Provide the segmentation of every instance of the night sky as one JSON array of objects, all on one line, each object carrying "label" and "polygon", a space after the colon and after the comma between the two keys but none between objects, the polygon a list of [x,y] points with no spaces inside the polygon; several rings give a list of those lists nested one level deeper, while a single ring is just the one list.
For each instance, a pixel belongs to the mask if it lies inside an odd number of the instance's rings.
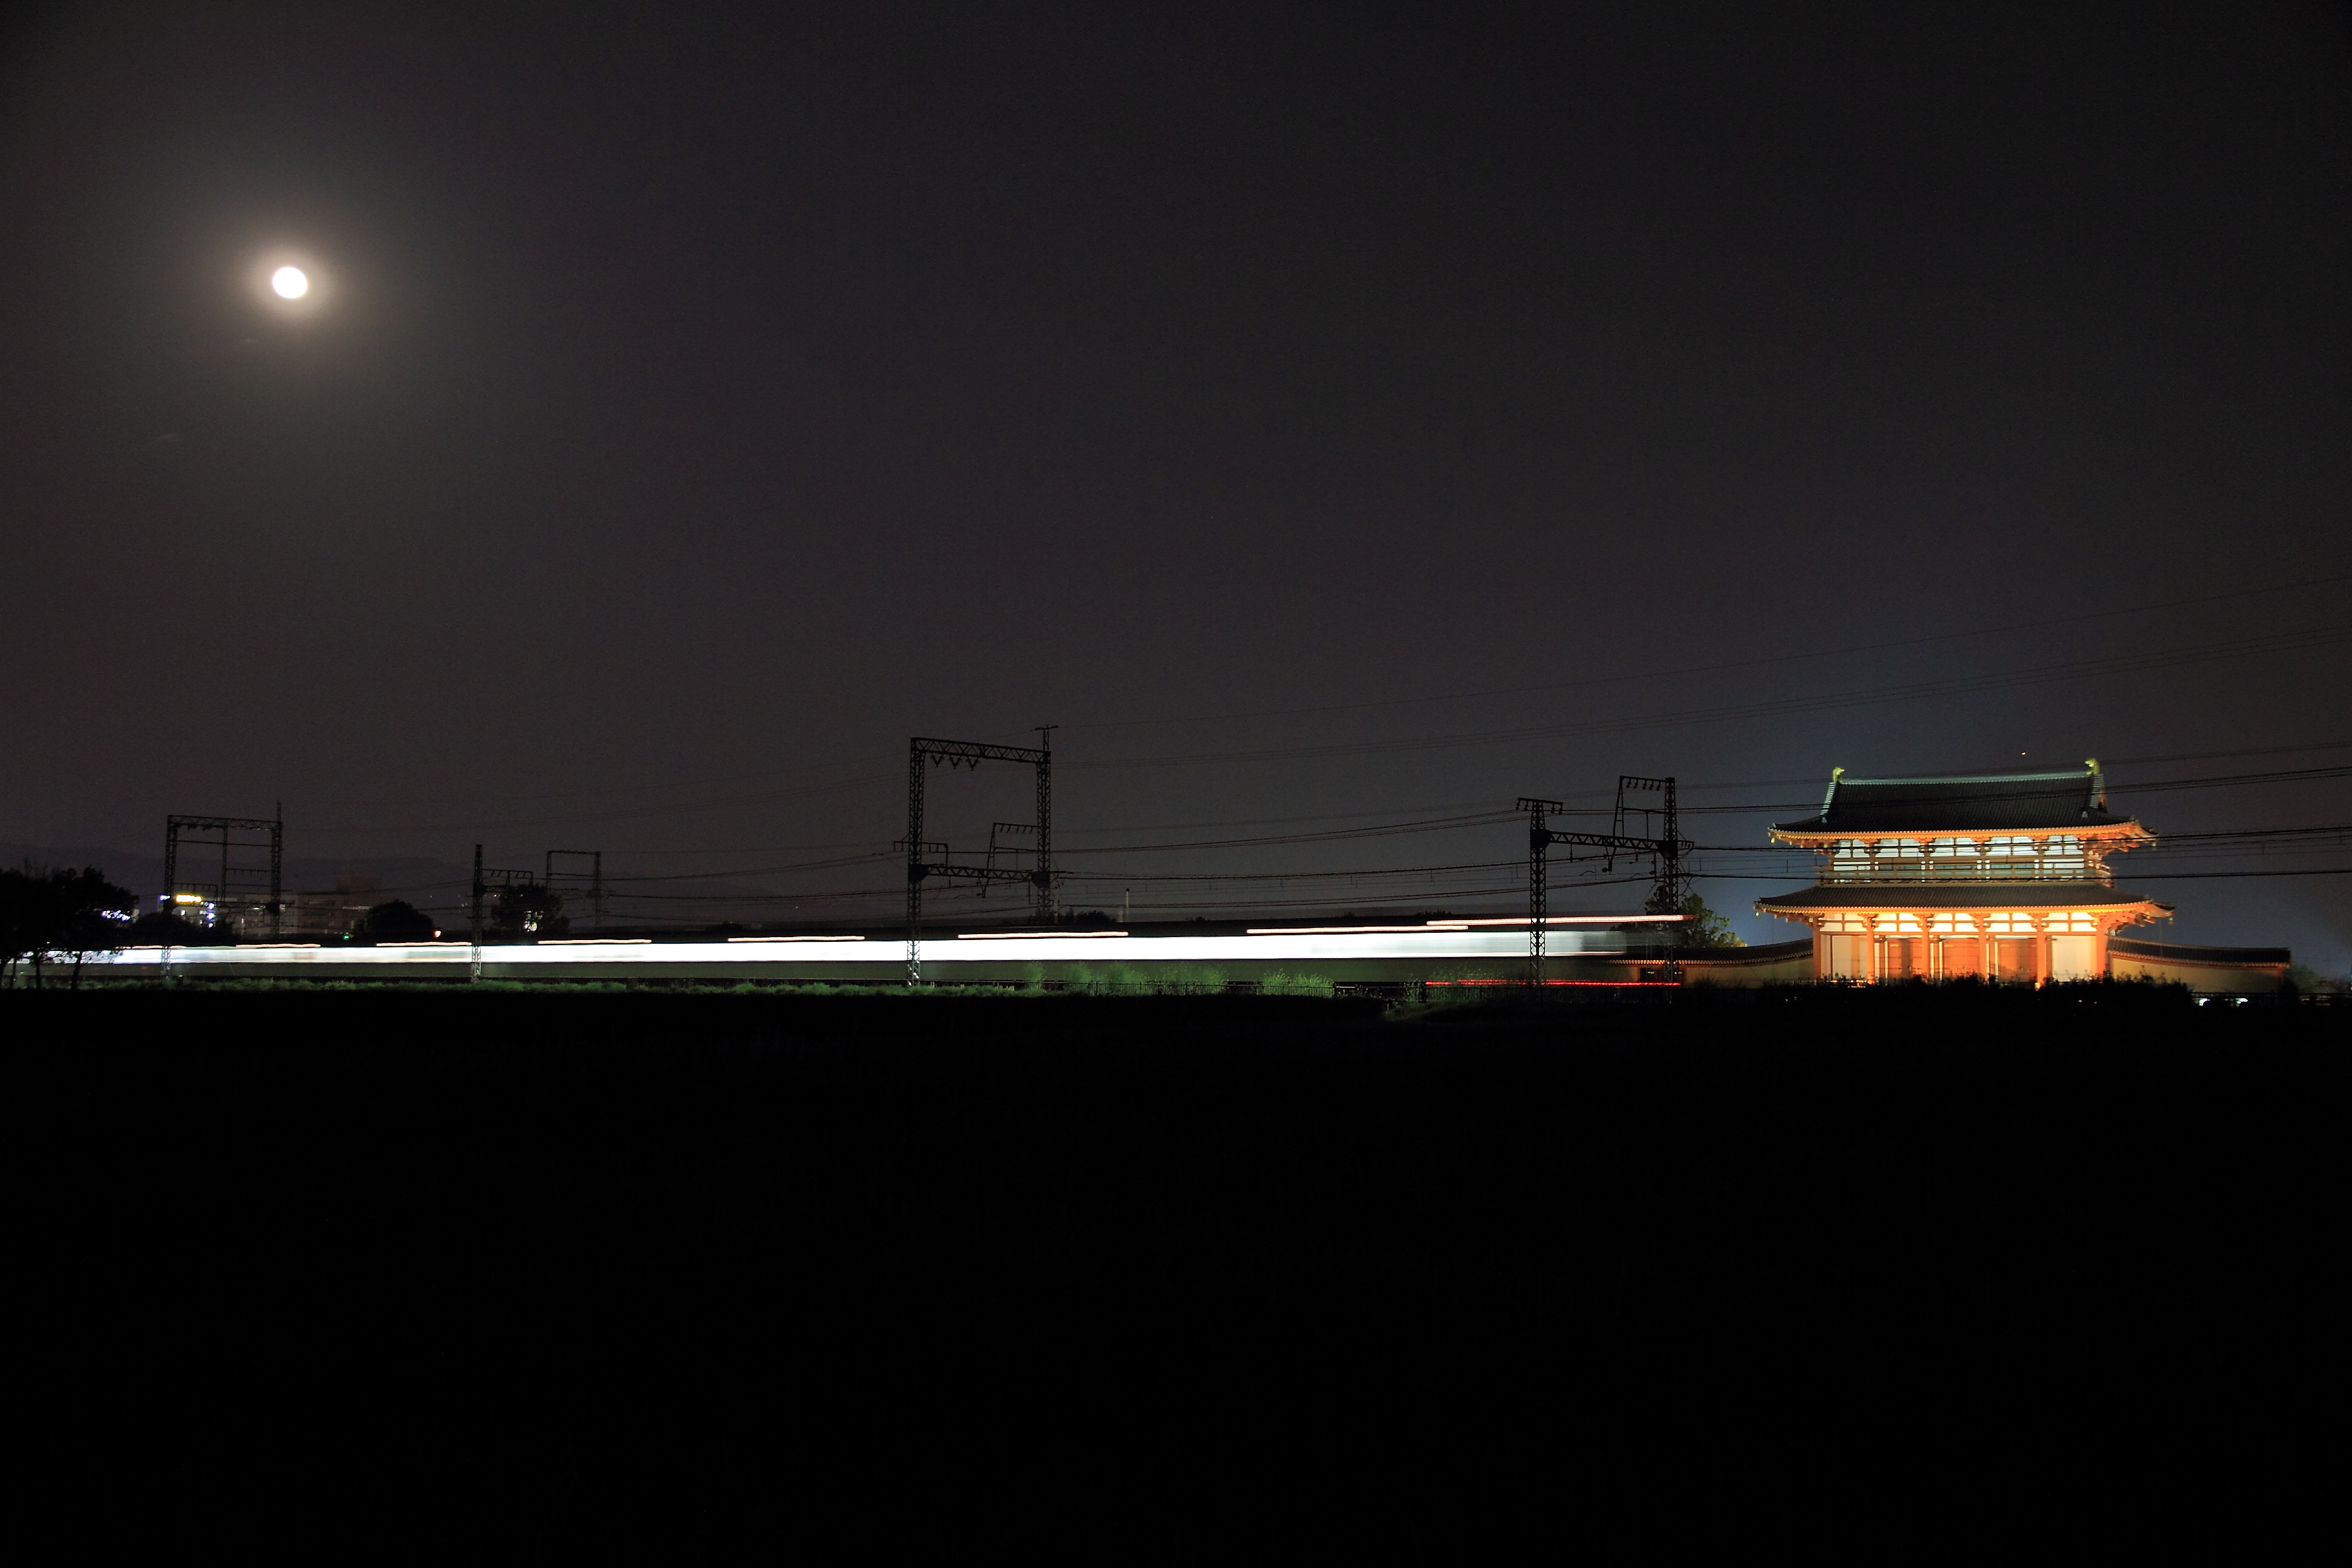
[{"label": "night sky", "polygon": [[[1757,942],[1805,934],[1747,910],[1804,868],[1753,851],[1768,821],[1809,814],[1832,765],[1861,774],[2113,763],[2114,801],[2161,835],[2352,823],[2352,777],[2275,777],[2352,766],[2352,34],[2337,6],[924,7],[508,8],[57,5],[11,23],[0,93],[0,499],[10,721],[0,755],[0,837],[11,852],[158,858],[166,812],[284,813],[299,880],[373,867],[423,904],[481,839],[494,865],[535,866],[549,847],[603,847],[643,921],[878,919],[895,906],[908,736],[1054,741],[1068,903],[1159,913],[1513,909],[1519,794],[1603,805],[1617,773],[1676,774],[1696,805],[1701,891]],[[2205,875],[2133,884],[2181,908],[2178,941],[2281,943],[2323,969],[2352,969],[2352,879]],[[2352,864],[2347,834],[2129,857],[2126,872],[2319,871]],[[932,832],[964,850],[1025,809],[1027,777],[1004,767],[936,784]],[[1422,831],[1177,852],[1139,847],[1460,819]],[[1636,885],[1555,891],[1555,909],[1635,908]],[[281,258],[318,280],[299,310],[257,286]],[[1407,868],[1425,875],[1273,880],[1265,873]]]}]

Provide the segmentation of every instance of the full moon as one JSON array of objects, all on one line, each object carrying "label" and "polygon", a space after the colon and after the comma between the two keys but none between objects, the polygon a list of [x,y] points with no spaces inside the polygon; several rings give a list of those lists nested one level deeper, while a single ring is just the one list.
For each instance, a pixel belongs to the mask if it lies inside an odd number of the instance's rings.
[{"label": "full moon", "polygon": [[288,300],[299,299],[307,293],[310,286],[306,274],[298,268],[289,266],[278,268],[271,277],[271,287],[278,295]]}]

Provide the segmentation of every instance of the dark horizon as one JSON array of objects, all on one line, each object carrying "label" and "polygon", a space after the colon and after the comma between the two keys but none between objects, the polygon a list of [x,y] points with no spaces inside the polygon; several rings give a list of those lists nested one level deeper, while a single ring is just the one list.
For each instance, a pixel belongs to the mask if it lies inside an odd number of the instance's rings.
[{"label": "dark horizon", "polygon": [[[1088,850],[1503,814],[1518,795],[1602,799],[1619,773],[1677,775],[1699,816],[1701,892],[1754,942],[1801,934],[1748,911],[1764,823],[1809,809],[1834,765],[1871,775],[2107,763],[2117,805],[2164,835],[2348,824],[2344,527],[2352,479],[2352,40],[2340,8],[1473,10],[1400,7],[1325,18],[1232,7],[540,16],[435,7],[57,5],[11,22],[0,92],[0,192],[16,241],[0,258],[0,500],[16,586],[4,648],[19,687],[0,785],[0,843],[158,857],[166,813],[286,814],[295,859],[536,865],[547,847],[603,847],[616,877],[717,872],[745,887],[890,890],[909,734],[1023,742],[1055,731],[1057,835],[1078,872]],[[2158,939],[2285,945],[2328,972],[2352,971],[2352,897],[2344,835],[2294,851],[2126,856],[2120,874],[2236,873],[2147,884],[2181,914]],[[1409,834],[1105,858],[1101,873],[1375,871],[1509,861],[1524,837],[1484,819]],[[934,791],[939,836],[976,853],[1027,788],[1012,768]],[[257,268],[282,252],[318,279],[299,312],[256,291]],[[1430,876],[1431,905],[1507,904],[1469,871]],[[1116,905],[1114,880],[1073,884],[1069,905]],[[882,851],[871,864],[749,874]]]}]

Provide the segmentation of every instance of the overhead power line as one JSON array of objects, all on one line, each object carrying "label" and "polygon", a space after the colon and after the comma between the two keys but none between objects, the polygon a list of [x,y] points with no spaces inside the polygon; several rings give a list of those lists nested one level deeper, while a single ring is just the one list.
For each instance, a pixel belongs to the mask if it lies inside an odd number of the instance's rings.
[{"label": "overhead power line", "polygon": [[1064,854],[1097,855],[1260,847],[1349,840],[1496,826],[1513,819],[1513,813],[1490,811],[1465,816],[1328,831],[1211,840],[1177,841],[1156,844],[1109,846],[1064,850]]},{"label": "overhead power line", "polygon": [[2269,746],[2155,756],[2107,758],[2103,765],[2111,768],[2186,761],[2201,761],[2252,756],[2352,750],[2352,740]]},{"label": "overhead power line", "polygon": [[2117,876],[2116,881],[2154,881],[2164,880],[2341,875],[2352,874],[2352,867],[2311,868],[2273,868]]},{"label": "overhead power line", "polygon": [[[1516,813],[1499,811],[1298,834],[1123,846],[1100,846],[1064,854],[1104,855],[1276,847],[1503,826],[1516,819]],[[2234,787],[2305,783],[2352,775],[2352,765],[2315,769],[2285,770],[2171,780],[2130,787],[2152,791]],[[699,880],[772,875],[874,863],[888,857],[878,851],[782,867],[736,867],[693,873],[607,878],[608,883]],[[2158,845],[2140,853],[2162,853],[2165,845],[2245,836],[2337,832],[2336,827],[2223,830],[2210,834],[2160,835]],[[1806,854],[1769,843],[1698,846],[1698,852],[1715,854]],[[1747,813],[1810,808],[1811,803],[1768,803],[1709,809],[1726,813]],[[1135,870],[1114,872],[1067,872],[1071,877],[1148,879],[1168,874]],[[1251,875],[1272,877],[1312,874],[1310,872],[1190,873],[1206,879]],[[1402,868],[1413,872],[1445,868],[1423,867]]]},{"label": "overhead power line", "polygon": [[2352,764],[2314,769],[2284,771],[2154,782],[2111,786],[2118,794],[2147,793],[2269,784],[2314,782],[2352,776]]}]

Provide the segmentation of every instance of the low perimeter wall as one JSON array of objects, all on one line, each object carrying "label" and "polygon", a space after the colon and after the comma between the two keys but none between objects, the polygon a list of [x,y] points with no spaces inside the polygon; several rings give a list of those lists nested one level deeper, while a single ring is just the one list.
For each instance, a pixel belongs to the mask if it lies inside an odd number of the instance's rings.
[{"label": "low perimeter wall", "polygon": [[2247,994],[2284,991],[2293,954],[2289,949],[2208,947],[2160,942],[2115,936],[2108,939],[2108,975],[2116,980],[2142,979],[2183,984],[2199,993]]},{"label": "low perimeter wall", "polygon": [[[1680,955],[1686,983],[1731,987],[1809,984],[1816,977],[1812,940],[1805,940],[1737,949],[1685,950]],[[1665,958],[1662,953],[1656,957],[1630,956],[1626,963],[1639,971],[1641,978],[1655,978]]]}]

